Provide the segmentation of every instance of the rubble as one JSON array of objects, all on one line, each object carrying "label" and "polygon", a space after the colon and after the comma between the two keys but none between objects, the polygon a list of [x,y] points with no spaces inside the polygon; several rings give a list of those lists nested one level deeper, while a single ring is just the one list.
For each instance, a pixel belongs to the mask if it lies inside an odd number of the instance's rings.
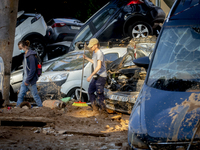
[{"label": "rubble", "polygon": [[61,110],[53,109],[45,107],[34,109],[11,108],[10,110],[5,110],[0,113],[0,121],[3,118],[14,118],[21,121],[25,120],[34,121],[33,119],[35,118],[39,121],[49,121],[43,126],[0,126],[0,139],[1,149],[67,149],[99,149],[103,148],[110,149],[125,149],[128,147],[127,142],[127,132],[128,128],[126,128],[127,122],[128,124],[129,115],[121,115],[120,119],[116,120],[111,118],[116,116],[116,114],[108,114],[110,119],[106,119],[99,117],[92,116],[92,110],[90,106],[84,107],[75,107],[68,103],[66,113]]}]

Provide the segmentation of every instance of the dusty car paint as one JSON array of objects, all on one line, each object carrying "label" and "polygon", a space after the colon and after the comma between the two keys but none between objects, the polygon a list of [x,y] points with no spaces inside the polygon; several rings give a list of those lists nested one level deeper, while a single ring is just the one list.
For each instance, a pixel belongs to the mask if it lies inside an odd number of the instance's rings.
[{"label": "dusty car paint", "polygon": [[[129,130],[134,130],[135,136],[145,142],[152,146],[152,148],[161,148],[164,144],[170,144],[170,142],[177,146],[180,145],[187,145],[192,137],[195,126],[200,118],[200,112],[199,103],[198,99],[200,98],[200,93],[186,92],[178,92],[166,91],[164,93],[157,89],[149,87],[145,83],[138,97],[139,100],[135,107],[133,111],[139,110],[139,116],[132,114],[129,124]],[[199,131],[195,136],[195,140],[200,139]],[[128,138],[132,139],[134,137],[129,133]],[[141,120],[141,126],[138,126],[139,120]],[[187,142],[181,144],[182,141]]]}]

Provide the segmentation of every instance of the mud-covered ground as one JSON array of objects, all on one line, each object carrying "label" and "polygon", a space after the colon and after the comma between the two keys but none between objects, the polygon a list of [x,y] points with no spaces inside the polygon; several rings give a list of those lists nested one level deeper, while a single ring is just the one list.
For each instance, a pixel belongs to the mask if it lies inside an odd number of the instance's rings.
[{"label": "mud-covered ground", "polygon": [[127,138],[127,134],[129,115],[121,114],[109,114],[107,119],[97,116],[93,116],[90,106],[84,107],[76,107],[69,104],[64,111],[64,109],[60,110],[51,109],[46,107],[40,108],[25,109],[23,108],[13,108],[9,110],[5,108],[0,110],[0,118],[1,122],[0,131],[0,150],[28,150],[30,149],[35,150],[39,149],[44,150],[59,150],[65,149],[74,150],[78,149],[83,150],[98,150],[96,149],[116,150],[120,149],[124,150],[128,149]]}]

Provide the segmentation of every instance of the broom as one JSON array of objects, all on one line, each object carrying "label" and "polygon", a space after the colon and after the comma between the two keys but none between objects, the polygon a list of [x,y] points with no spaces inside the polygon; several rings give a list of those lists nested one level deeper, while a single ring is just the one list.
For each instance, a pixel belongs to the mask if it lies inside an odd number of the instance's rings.
[{"label": "broom", "polygon": [[[82,72],[81,83],[80,96],[79,101],[77,102],[75,102],[71,105],[81,107],[87,106],[89,105],[85,102],[83,102],[81,101],[82,95],[82,86],[83,82],[84,68],[84,60],[86,59],[83,59],[83,63]],[[86,43],[85,41],[84,48],[84,54],[85,56],[85,51]]]}]

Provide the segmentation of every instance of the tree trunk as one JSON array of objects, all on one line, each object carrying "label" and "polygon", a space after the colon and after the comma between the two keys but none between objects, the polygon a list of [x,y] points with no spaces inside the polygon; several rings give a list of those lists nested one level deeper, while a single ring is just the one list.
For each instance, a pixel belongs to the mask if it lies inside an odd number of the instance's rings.
[{"label": "tree trunk", "polygon": [[18,0],[0,0],[0,55],[2,58],[4,62],[4,72],[3,91],[3,99],[5,100],[4,105],[5,105],[9,104],[9,100],[10,82],[11,67],[13,51],[15,32],[17,18],[18,4]]}]

